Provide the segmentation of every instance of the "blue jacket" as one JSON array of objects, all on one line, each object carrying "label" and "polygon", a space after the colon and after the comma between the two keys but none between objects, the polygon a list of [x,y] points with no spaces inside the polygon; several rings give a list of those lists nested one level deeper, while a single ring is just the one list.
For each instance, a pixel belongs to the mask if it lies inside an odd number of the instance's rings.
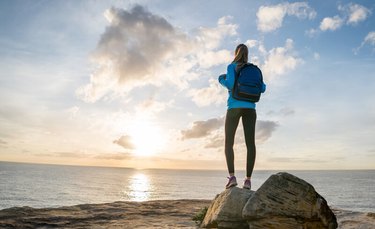
[{"label": "blue jacket", "polygon": [[[237,65],[237,63],[232,63],[228,65],[227,70],[227,74],[220,75],[218,79],[220,84],[227,88],[228,90],[228,96],[227,105],[228,109],[237,108],[246,108],[255,109],[256,105],[256,104],[251,102],[238,100],[233,98],[232,95],[231,90],[233,89],[235,78],[235,69]],[[265,92],[266,88],[266,84],[263,84],[262,93]]]}]

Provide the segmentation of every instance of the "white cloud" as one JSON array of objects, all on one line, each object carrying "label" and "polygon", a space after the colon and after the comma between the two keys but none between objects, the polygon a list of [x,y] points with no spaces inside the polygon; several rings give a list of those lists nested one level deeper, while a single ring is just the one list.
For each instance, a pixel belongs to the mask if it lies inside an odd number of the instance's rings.
[{"label": "white cloud", "polygon": [[188,95],[189,96],[191,97],[193,102],[200,107],[208,106],[214,104],[221,104],[225,102],[227,94],[226,94],[221,86],[218,82],[218,81],[214,79],[210,79],[209,82],[209,86],[204,88],[197,89],[193,89],[189,90]]},{"label": "white cloud", "polygon": [[306,31],[305,32],[306,35],[310,37],[314,37],[317,33],[318,35],[319,29],[316,29],[312,28]]},{"label": "white cloud", "polygon": [[375,46],[375,31],[372,31],[368,33],[364,40],[364,42],[372,45]]},{"label": "white cloud", "polygon": [[104,13],[109,23],[98,44],[96,49],[93,54],[92,58],[93,62],[97,64],[97,68],[91,76],[89,84],[80,88],[78,93],[88,101],[94,101],[102,97],[110,91],[118,89],[129,91],[134,87],[143,85],[151,82],[155,83],[161,81],[161,76],[157,75],[155,71],[160,68],[160,65],[166,60],[184,52],[188,52],[191,48],[191,43],[186,35],[177,30],[167,21],[163,18],[149,12],[141,6],[137,5],[129,11],[112,7]]},{"label": "white cloud", "polygon": [[[362,5],[352,3],[342,6],[343,5],[338,6],[338,9],[342,12],[341,16],[337,15],[333,17],[325,17],[321,22],[319,28],[321,31],[325,31],[329,30],[333,31],[338,29],[342,27],[344,24],[351,25],[355,25],[362,21],[366,20],[371,13],[371,11]],[[314,35],[313,31],[317,31],[313,29],[306,33],[309,35]]]},{"label": "white cloud", "polygon": [[283,19],[286,13],[284,8],[283,5],[279,4],[280,5],[272,6],[261,6],[258,11],[257,13],[258,25],[257,24],[258,30],[259,30],[263,32],[269,32],[277,29],[281,27],[282,25]]},{"label": "white cloud", "polygon": [[372,31],[368,33],[361,44],[358,48],[354,49],[354,53],[357,54],[361,48],[367,44],[374,46],[374,51],[375,49],[375,31]]},{"label": "white cloud", "polygon": [[248,48],[252,48],[257,46],[258,45],[258,41],[256,40],[247,40],[245,43],[246,46],[247,44]]},{"label": "white cloud", "polygon": [[291,16],[292,15],[293,15],[300,19],[304,19],[308,18],[309,19],[313,19],[315,18],[317,13],[316,12],[314,9],[309,6],[307,2],[296,2],[294,3],[290,3],[286,4],[287,6],[287,14]]},{"label": "white cloud", "polygon": [[195,36],[190,35],[173,26],[163,17],[153,14],[139,4],[129,10],[125,10],[113,7],[105,12],[105,16],[109,24],[106,28],[91,58],[96,68],[91,75],[89,83],[77,89],[77,95],[88,102],[94,102],[106,96],[128,95],[133,88],[151,84],[158,86],[164,82],[168,82],[177,85],[180,89],[185,88],[189,85],[189,81],[196,79],[200,74],[202,70],[227,62],[230,58],[230,51],[217,49],[226,36],[234,36],[238,26],[229,22],[232,18],[224,17],[219,19],[216,27],[212,28],[201,27]]},{"label": "white cloud", "polygon": [[136,114],[142,114],[145,116],[147,115],[152,117],[153,116],[157,113],[158,113],[164,110],[169,106],[174,103],[174,100],[172,100],[168,102],[164,102],[156,101],[155,99],[151,98],[148,99],[142,102],[135,108]]},{"label": "white cloud", "polygon": [[370,15],[371,11],[362,5],[356,4],[351,3],[345,6],[340,6],[339,9],[345,11],[348,16],[347,22],[346,23],[348,24],[355,25],[362,21],[366,20],[369,15]]},{"label": "white cloud", "polygon": [[298,64],[304,62],[294,54],[293,49],[293,40],[291,39],[287,39],[284,47],[277,47],[270,50],[267,54],[265,62],[263,66],[262,67],[263,74],[267,76],[268,77],[273,77],[279,75],[285,74],[287,72],[296,68]]},{"label": "white cloud", "polygon": [[320,54],[316,52],[314,54],[314,58],[315,60],[319,60],[320,58]]},{"label": "white cloud", "polygon": [[296,2],[294,3],[284,3],[276,5],[266,6],[261,6],[258,10],[257,15],[258,25],[257,23],[258,30],[264,32],[268,32],[273,31],[281,27],[285,16],[295,16],[300,19],[304,19],[307,18],[311,19],[315,18],[316,14],[315,10],[310,7],[307,2]]},{"label": "white cloud", "polygon": [[72,119],[77,116],[77,114],[79,111],[80,110],[78,106],[74,106],[72,107],[71,107],[65,110],[68,114],[70,119]]},{"label": "white cloud", "polygon": [[201,53],[198,55],[199,65],[204,68],[209,68],[216,65],[227,63],[231,60],[232,56],[231,52],[228,50],[221,50],[217,51],[209,51],[202,53]]},{"label": "white cloud", "polygon": [[323,31],[330,30],[334,31],[342,26],[344,22],[342,18],[337,15],[332,18],[331,17],[327,17],[322,20],[319,28]]},{"label": "white cloud", "polygon": [[220,148],[224,146],[224,135],[222,134],[217,134],[207,139],[207,142],[205,146],[203,147],[206,148]]},{"label": "white cloud", "polygon": [[237,35],[237,31],[238,25],[229,23],[232,19],[232,17],[230,16],[226,16],[224,17],[223,17],[218,20],[217,27],[213,28],[201,27],[199,30],[198,42],[203,44],[206,49],[214,49],[218,47],[222,40],[224,36],[232,36]]}]

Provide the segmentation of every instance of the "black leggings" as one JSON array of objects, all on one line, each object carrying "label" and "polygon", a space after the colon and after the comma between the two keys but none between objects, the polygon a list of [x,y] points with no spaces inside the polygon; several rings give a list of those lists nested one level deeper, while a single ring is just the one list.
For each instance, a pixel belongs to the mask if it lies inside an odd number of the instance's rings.
[{"label": "black leggings", "polygon": [[255,109],[241,108],[235,108],[227,110],[225,125],[225,153],[228,170],[229,173],[234,173],[234,153],[233,148],[235,135],[239,122],[239,120],[242,116],[242,121],[244,132],[247,151],[246,176],[251,177],[253,171],[255,160],[256,155],[255,138],[255,125],[257,116]]}]

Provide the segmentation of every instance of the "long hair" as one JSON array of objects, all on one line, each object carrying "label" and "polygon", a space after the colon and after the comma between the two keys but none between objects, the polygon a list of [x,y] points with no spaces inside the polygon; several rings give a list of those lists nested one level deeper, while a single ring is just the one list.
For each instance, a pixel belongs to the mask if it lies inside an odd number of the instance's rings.
[{"label": "long hair", "polygon": [[235,62],[236,62],[238,67],[240,67],[248,62],[248,49],[246,45],[244,44],[240,44],[236,47],[235,51],[235,55],[234,59],[232,63]]}]

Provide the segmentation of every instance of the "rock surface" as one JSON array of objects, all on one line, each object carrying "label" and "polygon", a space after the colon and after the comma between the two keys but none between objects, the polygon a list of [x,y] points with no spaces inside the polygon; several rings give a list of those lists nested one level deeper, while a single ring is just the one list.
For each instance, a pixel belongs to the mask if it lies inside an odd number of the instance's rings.
[{"label": "rock surface", "polygon": [[252,196],[248,201],[243,210],[243,218],[248,221],[250,228],[273,228],[277,229],[298,228],[325,228],[330,229],[337,228],[337,221],[335,216],[327,204],[326,200],[315,191],[314,187],[305,181],[295,176],[288,173],[278,173],[270,177]]},{"label": "rock surface", "polygon": [[65,207],[37,209],[28,207],[17,207],[6,209],[0,211],[0,228],[70,228],[85,228],[89,229],[112,228],[197,228],[196,224],[192,219],[201,209],[209,205],[211,201],[207,200],[156,200],[158,201],[134,202],[119,202],[99,204],[88,204]]},{"label": "rock surface", "polygon": [[224,191],[214,199],[209,208],[201,227],[234,228],[244,228],[261,229],[265,228],[272,229],[288,229],[292,228],[297,229],[323,229],[321,228],[334,229],[338,226],[336,217],[329,207],[325,199],[315,191],[314,187],[305,181],[295,176],[288,173],[278,173],[268,178],[264,184],[255,192],[242,189],[235,187]]},{"label": "rock surface", "polygon": [[375,227],[375,213],[356,212],[344,210],[337,209],[333,209],[334,212],[337,217],[338,223],[338,228],[341,229],[374,229]]},{"label": "rock surface", "polygon": [[[89,204],[56,208],[50,208],[38,209],[27,207],[12,208],[0,210],[0,228],[98,228],[194,228],[198,228],[191,218],[201,211],[204,207],[208,207],[212,200],[160,200],[156,201],[136,202],[121,202],[98,204]],[[375,229],[375,213],[354,212],[345,210],[334,209],[340,229]]]},{"label": "rock surface", "polygon": [[227,189],[220,194],[215,197],[207,211],[207,213],[202,223],[202,227],[211,228],[248,228],[248,224],[242,217],[242,212],[243,208],[248,200],[254,192],[246,189],[241,189],[237,187],[232,187],[234,188]]}]

